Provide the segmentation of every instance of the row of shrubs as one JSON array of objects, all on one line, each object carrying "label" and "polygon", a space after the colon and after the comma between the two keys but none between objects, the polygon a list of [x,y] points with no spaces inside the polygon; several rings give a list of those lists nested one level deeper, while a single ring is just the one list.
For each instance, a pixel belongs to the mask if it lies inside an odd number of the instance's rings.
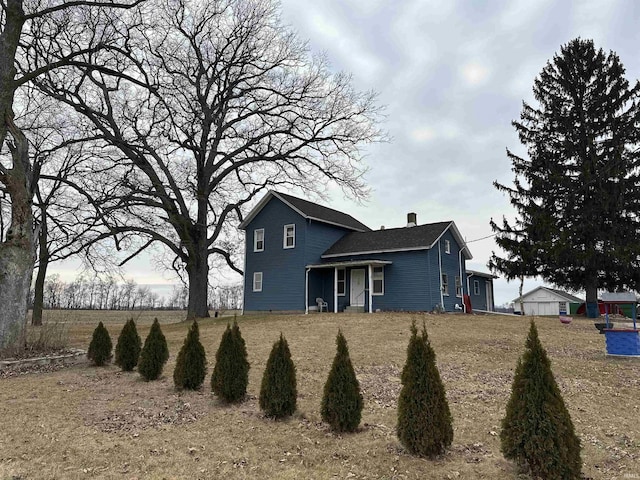
[{"label": "row of shrubs", "polygon": [[[501,432],[501,449],[506,458],[512,459],[530,472],[534,478],[553,479],[580,479],[581,475],[580,443],[550,367],[550,362],[539,340],[536,326],[532,320],[524,354],[518,362]],[[414,321],[411,327],[411,336],[407,350],[407,359],[401,375],[402,388],[398,400],[398,422],[396,432],[401,443],[411,454],[432,458],[444,453],[453,441],[452,418],[444,389],[424,324],[420,335]],[[324,389],[321,407],[321,418],[336,432],[354,432],[359,427],[363,405],[363,397],[351,362],[345,337],[339,330],[336,341],[337,351]],[[278,419],[292,415],[295,411],[297,394],[296,371],[286,339],[281,334],[271,351],[261,383],[259,405],[267,416]],[[246,346],[238,325],[236,321],[228,326],[221,339],[211,380],[211,390],[226,403],[241,402],[246,394],[249,367]],[[123,327],[115,351],[115,363],[127,372],[137,367],[142,377],[148,381],[158,379],[169,356],[165,337],[156,318],[143,347],[134,322],[131,318]],[[199,389],[206,375],[206,353],[199,339],[198,323],[194,321],[177,358],[173,378],[176,389]],[[88,352],[89,358],[97,365],[104,365],[111,356],[112,342],[106,329],[101,322],[94,333]]]}]

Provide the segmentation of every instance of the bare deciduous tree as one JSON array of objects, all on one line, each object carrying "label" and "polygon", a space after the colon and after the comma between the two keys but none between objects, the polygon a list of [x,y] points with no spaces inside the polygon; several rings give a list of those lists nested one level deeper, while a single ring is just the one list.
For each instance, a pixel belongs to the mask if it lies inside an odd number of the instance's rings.
[{"label": "bare deciduous tree", "polygon": [[22,0],[7,0],[0,3],[0,189],[3,195],[10,199],[10,224],[0,246],[0,350],[21,336],[26,318],[26,308],[34,261],[34,225],[32,211],[32,200],[39,170],[31,163],[28,141],[14,114],[16,92],[42,74],[67,65],[87,65],[97,51],[120,41],[117,16],[112,10],[130,7],[111,0],[72,0],[68,1],[40,0],[29,2]]},{"label": "bare deciduous tree", "polygon": [[118,50],[101,50],[94,58],[119,74],[89,67],[80,72],[55,70],[38,79],[37,84],[43,91],[84,114],[107,145],[117,148],[122,156],[112,171],[119,195],[105,207],[111,235],[135,234],[139,240],[132,256],[158,243],[170,253],[174,270],[186,272],[189,286],[188,317],[208,317],[207,289],[211,259],[220,258],[234,271],[242,273],[236,262],[240,253],[236,226],[258,194],[271,187],[296,188],[322,195],[330,182],[357,198],[367,195],[362,178],[361,145],[382,139],[376,125],[380,114],[373,92],[355,92],[348,75],[331,73],[324,58],[312,56],[306,44],[280,22],[277,5],[268,0],[213,0],[205,3],[189,0],[157,0],[144,6],[155,15],[143,15],[140,24],[131,26],[126,43]]}]

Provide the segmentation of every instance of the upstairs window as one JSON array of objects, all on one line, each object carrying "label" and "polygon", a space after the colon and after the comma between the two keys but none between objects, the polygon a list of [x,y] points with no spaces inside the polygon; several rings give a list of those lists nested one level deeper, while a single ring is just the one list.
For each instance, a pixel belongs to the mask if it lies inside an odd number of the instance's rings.
[{"label": "upstairs window", "polygon": [[450,254],[451,250],[450,245],[450,240],[445,239],[444,242],[444,250],[446,254]]},{"label": "upstairs window", "polygon": [[263,281],[263,273],[261,272],[254,272],[253,277],[253,291],[256,292],[260,292],[262,291]]},{"label": "upstairs window", "polygon": [[295,247],[295,224],[290,224],[284,226],[283,248],[287,249]]},{"label": "upstairs window", "polygon": [[449,295],[448,286],[448,278],[447,274],[443,273],[442,276],[441,281],[441,285],[443,294],[448,296]]},{"label": "upstairs window", "polygon": [[462,297],[462,288],[461,277],[459,276],[455,276],[455,280],[456,296],[458,297]]},{"label": "upstairs window", "polygon": [[381,267],[373,267],[372,278],[372,288],[373,286],[372,293],[374,295],[384,295],[384,267],[380,266]]},{"label": "upstairs window", "polygon": [[346,270],[344,269],[338,269],[337,272],[337,294],[340,296],[345,296],[346,292]]},{"label": "upstairs window", "polygon": [[474,280],[474,295],[480,295],[480,289],[479,280]]},{"label": "upstairs window", "polygon": [[254,232],[254,252],[260,252],[264,251],[264,229],[256,229]]}]

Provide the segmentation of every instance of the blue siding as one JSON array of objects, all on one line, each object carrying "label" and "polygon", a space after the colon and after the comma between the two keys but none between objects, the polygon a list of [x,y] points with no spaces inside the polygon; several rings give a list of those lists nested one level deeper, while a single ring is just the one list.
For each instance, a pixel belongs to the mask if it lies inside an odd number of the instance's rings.
[{"label": "blue siding", "polygon": [[[462,306],[463,302],[462,296],[456,296],[455,278],[460,276],[462,285],[462,294],[467,293],[466,280],[465,276],[466,272],[464,254],[462,256],[462,277],[461,277],[460,260],[459,252],[461,247],[456,241],[450,230],[447,230],[439,241],[440,252],[442,269],[442,273],[448,275],[448,295],[443,294],[444,308],[447,311],[455,311],[455,304]],[[447,239],[450,243],[450,254],[445,253],[445,242]],[[433,249],[435,252],[439,245],[435,245]]]},{"label": "blue siding", "polygon": [[[245,235],[246,267],[244,287],[244,309],[252,311],[304,310],[304,298],[305,278],[304,265],[305,229],[305,219],[290,208],[277,199],[271,199],[247,226]],[[295,248],[283,249],[284,225],[295,224]],[[264,228],[264,252],[253,252],[254,230]],[[261,292],[253,292],[253,272],[263,272],[263,287]]]},{"label": "blue siding", "polygon": [[[276,198],[272,198],[246,227],[245,244],[246,257],[244,285],[244,309],[248,311],[270,311],[305,310],[305,265],[313,263],[321,263],[320,255],[350,230],[343,228],[307,220]],[[333,309],[333,269],[328,277],[311,272],[309,279],[309,306],[315,305],[315,297],[322,297],[331,304],[329,309]],[[284,225],[295,224],[295,248],[283,249]],[[254,231],[261,228],[265,230],[264,239],[264,252],[253,252]],[[261,292],[253,292],[253,272],[263,272],[263,287]],[[330,282],[328,291],[326,282]]]},{"label": "blue siding", "polygon": [[[485,277],[475,276],[471,276],[469,280],[470,294],[472,309],[485,310],[494,310],[494,305],[487,305],[487,285],[492,284],[492,280]],[[479,282],[479,292],[477,296],[474,292],[474,280]]]},{"label": "blue siding", "polygon": [[[246,260],[244,308],[248,311],[300,311],[305,309],[305,265],[322,263],[321,254],[350,230],[305,219],[276,198],[272,198],[247,226],[245,239],[246,245]],[[455,295],[455,278],[460,275],[459,253],[460,247],[448,230],[432,249],[367,255],[353,255],[331,259],[331,261],[387,260],[393,263],[384,267],[384,295],[373,295],[373,310],[394,311],[432,311],[444,300],[445,311],[455,311],[455,304],[462,305],[462,298]],[[334,311],[334,268],[314,269],[309,272],[309,306],[314,306],[316,297],[322,297],[328,304],[329,311]],[[365,284],[365,308],[368,309],[368,291],[370,284],[367,267],[346,268],[346,294],[338,297],[338,312],[350,304],[350,278],[352,268],[364,268],[366,273]],[[284,224],[296,224],[296,244],[294,249],[283,249]],[[263,252],[253,252],[254,230],[264,228],[265,247]],[[263,272],[263,292],[253,292],[253,272]],[[440,276],[440,269],[449,276],[449,294],[441,297]],[[462,281],[463,293],[467,291],[464,260],[462,256]],[[445,253],[445,239],[450,241],[450,254]],[[479,308],[476,299],[472,297],[472,306]],[[486,294],[483,288],[482,293],[486,302]]]}]

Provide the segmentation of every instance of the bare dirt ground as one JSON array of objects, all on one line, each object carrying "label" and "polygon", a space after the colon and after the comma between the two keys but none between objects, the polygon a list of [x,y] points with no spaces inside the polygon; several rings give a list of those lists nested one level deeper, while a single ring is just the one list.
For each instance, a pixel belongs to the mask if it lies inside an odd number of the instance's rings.
[{"label": "bare dirt ground", "polygon": [[[384,479],[499,479],[527,478],[499,453],[499,432],[517,358],[521,354],[530,319],[492,316],[384,314],[327,314],[238,318],[251,362],[248,400],[237,406],[223,406],[211,394],[207,377],[203,391],[180,393],[173,390],[172,375],[175,358],[189,326],[180,322],[182,312],[145,313],[136,315],[141,336],[145,337],[154,316],[159,316],[172,354],[161,381],[144,383],[136,373],[123,373],[113,366],[97,368],[84,365],[47,372],[16,375],[0,380],[0,479],[173,478]],[[555,318],[537,318],[539,332],[583,446],[584,478],[603,479],[640,478],[640,360],[611,359],[604,356],[604,339],[587,319],[575,319],[571,325],[563,325]],[[426,322],[454,419],[454,442],[448,454],[434,461],[412,457],[404,452],[395,435],[400,373],[404,363],[411,319]],[[359,433],[336,436],[319,420],[322,390],[335,350],[335,336],[339,327],[345,333],[366,404]],[[282,331],[287,339],[298,371],[298,412],[288,421],[276,422],[263,418],[257,403],[261,378],[272,345]],[[104,320],[114,342],[129,314],[108,312],[48,312],[47,320],[69,322],[73,347],[86,348],[98,320]],[[216,350],[227,319],[202,320],[200,329],[211,373]]]}]

